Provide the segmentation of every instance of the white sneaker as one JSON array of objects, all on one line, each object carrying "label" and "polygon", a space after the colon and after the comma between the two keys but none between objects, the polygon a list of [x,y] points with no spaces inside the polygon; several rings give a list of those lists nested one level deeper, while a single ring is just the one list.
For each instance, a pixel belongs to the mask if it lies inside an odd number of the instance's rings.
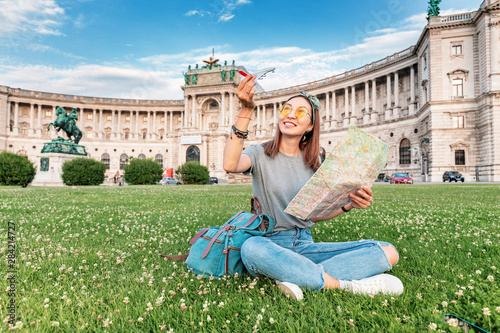
[{"label": "white sneaker", "polygon": [[352,293],[356,294],[360,294],[373,295],[380,293],[394,295],[399,295],[403,293],[404,287],[400,279],[394,276],[387,274],[381,274],[359,280],[352,280],[348,287]]},{"label": "white sneaker", "polygon": [[303,293],[301,289],[298,285],[288,282],[284,282],[276,280],[276,283],[278,287],[286,296],[286,297],[290,297],[295,300],[299,300],[303,299]]}]

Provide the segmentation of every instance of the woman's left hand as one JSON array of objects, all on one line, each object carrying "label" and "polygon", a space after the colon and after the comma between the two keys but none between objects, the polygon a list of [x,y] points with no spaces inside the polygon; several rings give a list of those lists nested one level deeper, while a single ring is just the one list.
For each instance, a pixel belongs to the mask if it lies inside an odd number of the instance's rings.
[{"label": "woman's left hand", "polygon": [[352,193],[351,192],[350,196],[352,200],[351,204],[353,208],[362,209],[364,209],[370,206],[373,201],[373,192],[368,188],[367,187],[363,187],[362,189],[357,191],[356,195]]}]

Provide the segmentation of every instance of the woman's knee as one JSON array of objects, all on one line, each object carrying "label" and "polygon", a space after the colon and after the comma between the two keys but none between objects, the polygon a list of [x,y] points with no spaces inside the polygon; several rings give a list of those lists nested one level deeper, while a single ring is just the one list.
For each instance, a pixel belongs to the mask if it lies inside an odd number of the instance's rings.
[{"label": "woman's knee", "polygon": [[393,266],[397,263],[399,259],[399,255],[397,250],[396,249],[393,245],[382,245],[381,247],[384,251],[385,254],[391,265],[392,266]]},{"label": "woman's knee", "polygon": [[240,251],[243,262],[246,264],[250,262],[250,260],[255,259],[262,254],[263,251],[265,251],[265,246],[263,246],[266,240],[262,237],[257,236],[255,237],[251,237],[244,242],[241,247]]}]

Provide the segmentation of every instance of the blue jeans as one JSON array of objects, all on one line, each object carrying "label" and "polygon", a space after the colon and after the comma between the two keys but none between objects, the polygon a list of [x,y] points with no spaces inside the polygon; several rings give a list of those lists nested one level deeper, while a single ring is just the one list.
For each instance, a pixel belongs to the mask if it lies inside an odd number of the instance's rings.
[{"label": "blue jeans", "polygon": [[295,228],[284,231],[277,231],[262,237],[258,236],[249,238],[241,248],[241,256],[244,264],[252,276],[266,276],[272,279],[294,283],[303,288],[313,290],[320,290],[324,287],[323,272],[339,280],[356,280],[376,275],[393,268],[380,245],[386,245],[393,246],[389,243],[370,240],[362,240],[351,242],[325,243],[314,243],[309,229],[301,229]]}]

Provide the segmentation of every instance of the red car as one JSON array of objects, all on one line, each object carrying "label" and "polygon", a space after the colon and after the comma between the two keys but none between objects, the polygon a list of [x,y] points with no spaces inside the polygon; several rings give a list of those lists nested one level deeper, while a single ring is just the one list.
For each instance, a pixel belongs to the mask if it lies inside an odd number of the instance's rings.
[{"label": "red car", "polygon": [[402,173],[398,173],[393,175],[390,177],[390,184],[413,184],[413,179],[406,174]]}]

